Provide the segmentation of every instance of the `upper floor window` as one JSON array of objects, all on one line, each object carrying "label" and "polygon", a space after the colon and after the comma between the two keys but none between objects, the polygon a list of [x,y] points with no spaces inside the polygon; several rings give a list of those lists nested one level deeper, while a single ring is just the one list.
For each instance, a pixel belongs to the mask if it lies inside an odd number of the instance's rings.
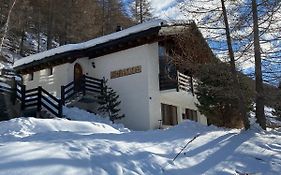
[{"label": "upper floor window", "polygon": [[34,73],[32,73],[34,72],[30,73],[27,75],[27,79],[28,81],[32,81],[34,78]]},{"label": "upper floor window", "polygon": [[160,59],[165,57],[166,55],[166,50],[164,46],[160,46],[158,47],[159,57]]},{"label": "upper floor window", "polygon": [[53,75],[53,67],[49,68],[46,70],[46,73],[48,76]]},{"label": "upper floor window", "polygon": [[168,43],[159,43],[158,51],[159,53],[159,66],[160,74],[164,75],[170,79],[175,79],[177,74],[176,65],[175,67],[174,61],[171,55],[172,55],[172,51],[169,50],[171,50]]},{"label": "upper floor window", "polygon": [[172,43],[164,42],[159,42],[158,51],[160,60],[162,58],[170,59],[169,56],[170,58],[173,54],[173,47]]}]

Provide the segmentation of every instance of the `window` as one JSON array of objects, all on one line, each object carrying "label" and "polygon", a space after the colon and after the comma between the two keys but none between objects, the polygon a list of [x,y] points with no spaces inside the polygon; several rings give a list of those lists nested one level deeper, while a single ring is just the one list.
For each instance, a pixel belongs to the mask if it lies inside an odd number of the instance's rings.
[{"label": "window", "polygon": [[158,47],[159,57],[160,59],[164,59],[166,55],[166,51],[165,47],[161,46]]},{"label": "window", "polygon": [[165,125],[174,125],[178,124],[177,115],[177,107],[175,106],[165,104],[161,104],[162,121],[162,124]]},{"label": "window", "polygon": [[34,73],[33,72],[27,75],[27,79],[28,81],[32,81],[34,78]]},{"label": "window", "polygon": [[196,110],[188,109],[187,110],[186,108],[185,113],[186,114],[182,115],[182,119],[187,119],[195,121],[198,121],[198,117],[197,112]]},{"label": "window", "polygon": [[49,68],[46,70],[46,75],[51,76],[49,75],[53,75],[53,67]]},{"label": "window", "polygon": [[159,55],[159,66],[160,74],[168,76],[171,79],[175,79],[176,77],[176,67],[171,56],[173,54],[169,53],[169,49],[170,50],[166,43],[166,45],[162,44],[164,43],[159,43],[158,51]]}]

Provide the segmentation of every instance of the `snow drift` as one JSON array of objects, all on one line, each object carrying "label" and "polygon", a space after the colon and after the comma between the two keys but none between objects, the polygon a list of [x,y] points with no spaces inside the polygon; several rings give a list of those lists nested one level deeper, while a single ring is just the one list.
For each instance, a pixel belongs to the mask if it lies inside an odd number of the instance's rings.
[{"label": "snow drift", "polygon": [[[277,129],[266,131],[262,131],[257,128],[253,128],[247,131],[223,129],[212,126],[204,126],[194,122],[188,121],[169,129],[139,132],[133,131],[124,133],[115,128],[109,121],[102,122],[97,116],[78,109],[72,108],[65,113],[70,118],[78,120],[87,120],[88,117],[90,121],[78,121],[62,119],[48,119],[20,118],[0,123],[0,175],[31,175],[36,174],[47,175],[51,174],[70,175],[149,175],[181,175],[185,174],[200,175],[230,175],[237,174],[236,172],[265,175],[278,175],[281,171],[281,129]],[[189,141],[193,139],[198,133],[200,136],[190,143],[174,161],[175,157]]]},{"label": "snow drift", "polygon": [[7,121],[0,122],[0,135],[1,137],[6,136],[13,136],[17,137],[22,138],[35,134],[41,133],[45,133],[47,134],[51,132],[73,132],[81,134],[87,134],[108,133],[112,133],[119,134],[120,132],[109,125],[101,123],[93,122],[74,121],[70,121],[65,119],[47,119],[27,118],[18,118]]}]

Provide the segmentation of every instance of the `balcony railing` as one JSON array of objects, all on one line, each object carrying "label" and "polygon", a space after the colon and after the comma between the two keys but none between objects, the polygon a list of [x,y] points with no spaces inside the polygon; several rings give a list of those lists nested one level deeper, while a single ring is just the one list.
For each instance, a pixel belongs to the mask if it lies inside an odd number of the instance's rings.
[{"label": "balcony railing", "polygon": [[178,91],[182,91],[194,93],[193,82],[193,81],[192,77],[188,76],[177,71],[177,74],[175,78],[171,78],[166,74],[160,74],[159,77],[160,89],[161,91],[166,90],[176,89]]}]

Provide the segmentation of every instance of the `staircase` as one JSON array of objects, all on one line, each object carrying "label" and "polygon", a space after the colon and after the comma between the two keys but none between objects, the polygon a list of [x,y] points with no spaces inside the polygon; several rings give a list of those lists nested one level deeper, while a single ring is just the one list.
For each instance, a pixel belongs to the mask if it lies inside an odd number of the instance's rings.
[{"label": "staircase", "polygon": [[103,84],[103,80],[83,75],[80,81],[81,82],[78,86],[73,81],[66,85],[61,87],[61,98],[59,99],[52,95],[40,86],[36,88],[26,90],[26,86],[14,80],[11,87],[7,86],[0,81],[0,100],[10,103],[10,105],[3,103],[0,104],[0,117],[3,116],[3,120],[6,120],[10,118],[19,116],[19,114],[8,115],[8,109],[11,109],[11,103],[20,110],[11,110],[14,111],[21,111],[21,116],[33,117],[44,118],[63,117],[63,105],[72,105],[75,103],[80,103],[86,100],[90,97],[93,97],[90,99],[96,102],[95,97],[102,92]]},{"label": "staircase", "polygon": [[104,84],[104,80],[91,77],[85,75],[84,74],[79,82],[82,82],[78,85],[79,86],[75,85],[74,81],[66,85],[61,87],[61,99],[63,104],[67,106],[74,107],[74,106],[94,113],[97,112],[97,101],[98,101],[97,97],[102,91]]},{"label": "staircase", "polygon": [[81,77],[80,84],[78,85],[74,83],[76,82],[73,81],[64,86],[61,86],[61,99],[63,104],[66,104],[71,102],[72,101],[77,101],[77,99],[81,99],[81,97],[86,95],[88,93],[95,95],[99,94],[102,92],[103,84],[104,84],[102,79],[98,79],[84,75]]},{"label": "staircase", "polygon": [[5,120],[6,120],[16,117],[14,116],[19,116],[20,113],[18,109],[19,109],[19,105],[17,104],[12,103],[12,99],[13,97],[11,85],[13,84],[14,80],[11,76],[4,76],[2,73],[0,76],[0,121]]},{"label": "staircase", "polygon": [[10,98],[12,97],[8,94],[0,93],[0,102],[1,100],[0,107],[0,121],[7,120],[14,118],[18,116],[20,116],[19,105],[17,104],[12,104]]},{"label": "staircase", "polygon": [[7,120],[9,119],[9,115],[7,109],[9,108],[6,103],[7,95],[3,93],[0,93],[0,101],[1,99],[0,108],[0,120]]}]

